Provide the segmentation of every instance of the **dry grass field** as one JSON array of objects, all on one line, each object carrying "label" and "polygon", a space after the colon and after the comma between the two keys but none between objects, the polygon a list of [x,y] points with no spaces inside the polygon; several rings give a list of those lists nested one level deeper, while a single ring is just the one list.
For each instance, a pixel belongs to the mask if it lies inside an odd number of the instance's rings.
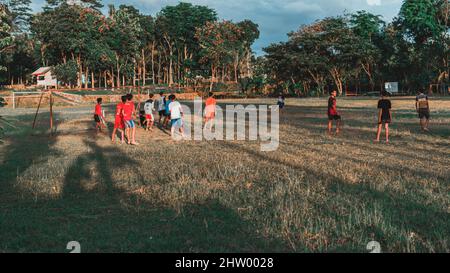
[{"label": "dry grass field", "polygon": [[[432,134],[420,132],[412,98],[395,98],[390,144],[374,144],[376,121],[376,99],[355,99],[338,99],[338,104],[344,119],[343,134],[329,137],[326,133],[326,99],[291,99],[281,116],[280,147],[276,152],[261,152],[258,142],[221,141],[197,142],[191,141],[175,142],[164,132],[157,130],[151,134],[138,130],[139,147],[112,144],[107,134],[97,134],[92,130],[91,111],[70,108],[56,110],[57,132],[54,137],[48,137],[46,114],[40,114],[37,132],[29,129],[33,116],[30,111],[0,110],[19,127],[8,133],[5,143],[0,148],[0,252],[68,252],[65,245],[70,241],[80,241],[83,252],[366,252],[367,243],[374,240],[380,242],[383,252],[450,252],[450,98],[432,99]],[[222,102],[223,103],[274,103],[273,99]]]}]

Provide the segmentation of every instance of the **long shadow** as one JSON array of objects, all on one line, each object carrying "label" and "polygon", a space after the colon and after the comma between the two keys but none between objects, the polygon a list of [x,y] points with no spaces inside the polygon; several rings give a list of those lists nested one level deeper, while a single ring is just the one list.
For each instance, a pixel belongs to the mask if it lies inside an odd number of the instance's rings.
[{"label": "long shadow", "polygon": [[[34,199],[32,195],[25,195],[22,191],[12,190],[17,175],[15,169],[23,170],[32,165],[38,157],[44,159],[54,156],[51,148],[54,143],[44,146],[44,139],[33,139],[35,146],[42,148],[29,152],[29,143],[18,139],[9,146],[8,154],[19,158],[1,166],[2,189],[1,198],[2,207],[0,231],[0,252],[68,252],[65,245],[70,241],[79,241],[83,252],[264,252],[289,251],[285,243],[276,239],[263,237],[256,233],[253,223],[243,220],[236,211],[225,206],[216,200],[208,200],[198,204],[184,204],[181,213],[169,207],[157,205],[158,201],[149,202],[140,193],[128,192],[122,183],[130,183],[116,178],[117,170],[124,172],[135,172],[139,163],[129,157],[120,149],[113,147],[104,147],[98,144],[96,140],[87,135],[84,143],[89,151],[77,157],[66,170],[61,193],[56,197]],[[143,177],[138,177],[137,182],[151,186],[151,181],[143,181]],[[10,181],[3,188],[4,181]]]},{"label": "long shadow", "polygon": [[[240,152],[281,167],[287,167],[307,173],[310,177],[322,177],[327,176],[331,182],[327,187],[327,191],[334,194],[336,200],[329,199],[330,205],[318,200],[316,205],[319,215],[340,221],[352,221],[349,215],[338,214],[336,207],[345,204],[355,207],[360,204],[364,204],[367,210],[376,210],[375,205],[381,206],[381,211],[383,215],[383,222],[390,227],[384,227],[369,225],[365,225],[358,221],[353,220],[354,228],[360,235],[368,240],[375,239],[380,241],[391,251],[406,251],[408,243],[408,238],[399,234],[409,231],[416,233],[421,239],[409,244],[417,245],[416,251],[430,252],[429,243],[435,244],[433,251],[440,252],[445,252],[449,250],[446,240],[450,223],[450,219],[446,210],[434,203],[424,201],[420,203],[416,201],[416,197],[412,193],[403,194],[388,191],[382,192],[374,189],[368,184],[352,184],[335,175],[320,173],[305,166],[300,166],[288,161],[273,158],[264,153],[246,148],[245,146],[231,143],[222,142],[221,145],[227,149],[236,150]],[[335,244],[326,251],[353,252],[360,252],[366,245],[360,245],[351,238],[346,238],[349,242]],[[339,238],[339,226],[336,231],[336,238]],[[339,200],[345,201],[340,203]]]}]

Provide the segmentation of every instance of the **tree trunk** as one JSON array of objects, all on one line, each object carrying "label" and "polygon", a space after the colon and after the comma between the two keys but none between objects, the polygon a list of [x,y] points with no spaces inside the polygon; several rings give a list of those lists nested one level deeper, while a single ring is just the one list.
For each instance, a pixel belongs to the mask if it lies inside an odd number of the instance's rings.
[{"label": "tree trunk", "polygon": [[151,54],[151,59],[152,75],[152,83],[155,84],[155,74],[154,59],[155,43],[152,43]]},{"label": "tree trunk", "polygon": [[141,73],[142,77],[142,86],[145,86],[146,84],[146,63],[145,52],[143,48],[142,50],[142,69]]}]

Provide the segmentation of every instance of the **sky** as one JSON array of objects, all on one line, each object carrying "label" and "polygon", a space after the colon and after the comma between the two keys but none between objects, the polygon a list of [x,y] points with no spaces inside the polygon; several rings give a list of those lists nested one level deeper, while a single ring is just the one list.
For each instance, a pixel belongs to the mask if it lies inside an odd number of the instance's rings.
[{"label": "sky", "polygon": [[[183,2],[188,2],[199,5],[206,5],[214,9],[218,12],[219,18],[237,22],[245,19],[249,19],[258,24],[261,32],[260,38],[254,44],[253,49],[257,55],[263,54],[263,48],[273,43],[287,40],[287,33],[297,30],[303,24],[307,24],[322,18],[360,10],[366,10],[375,14],[380,15],[388,22],[398,14],[403,0],[183,0]],[[133,5],[139,9],[142,13],[154,15],[163,7],[167,5],[176,5],[180,0],[103,0],[102,3],[106,6],[110,4],[120,5],[121,4]],[[46,0],[32,0],[32,7],[34,11],[40,11]]]}]

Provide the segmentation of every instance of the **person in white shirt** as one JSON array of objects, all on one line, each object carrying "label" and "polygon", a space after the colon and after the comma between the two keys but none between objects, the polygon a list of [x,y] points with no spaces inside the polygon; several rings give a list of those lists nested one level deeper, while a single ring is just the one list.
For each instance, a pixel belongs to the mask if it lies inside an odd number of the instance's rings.
[{"label": "person in white shirt", "polygon": [[184,131],[184,127],[182,117],[183,119],[183,112],[181,104],[177,101],[176,100],[176,96],[174,95],[170,95],[169,98],[170,102],[169,106],[169,110],[171,118],[171,135],[173,139],[175,136],[175,130],[178,128],[183,138],[185,138]]},{"label": "person in white shirt", "polygon": [[161,126],[161,121],[164,116],[165,110],[166,101],[166,97],[165,97],[163,92],[161,92],[159,93],[160,97],[157,102],[157,108],[159,115],[159,120],[158,122]]},{"label": "person in white shirt", "polygon": [[153,94],[149,94],[149,100],[146,101],[144,105],[145,116],[145,120],[146,119],[144,123],[146,126],[146,131],[153,131],[154,119],[153,111],[155,110],[154,107],[154,105]]}]

